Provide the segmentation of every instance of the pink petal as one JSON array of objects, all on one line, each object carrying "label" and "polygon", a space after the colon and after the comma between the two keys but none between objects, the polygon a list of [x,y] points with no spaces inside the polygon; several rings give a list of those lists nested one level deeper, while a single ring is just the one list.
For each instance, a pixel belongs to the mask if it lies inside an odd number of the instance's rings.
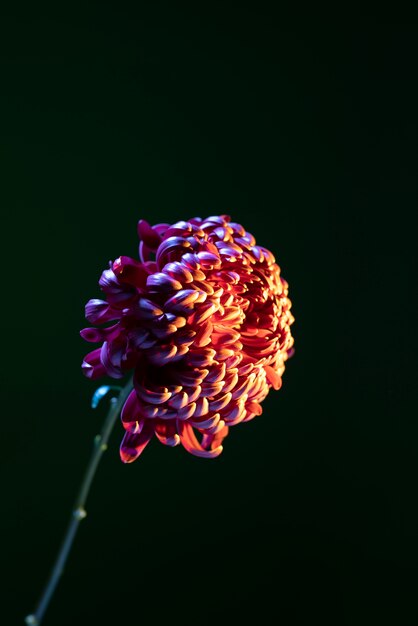
[{"label": "pink petal", "polygon": [[120,457],[123,463],[130,463],[136,460],[140,455],[151,439],[154,433],[154,429],[151,423],[146,423],[139,434],[133,433],[126,431],[120,446]]},{"label": "pink petal", "polygon": [[154,230],[146,220],[139,220],[137,225],[138,237],[152,250],[157,249],[160,244],[161,240],[161,236]]}]

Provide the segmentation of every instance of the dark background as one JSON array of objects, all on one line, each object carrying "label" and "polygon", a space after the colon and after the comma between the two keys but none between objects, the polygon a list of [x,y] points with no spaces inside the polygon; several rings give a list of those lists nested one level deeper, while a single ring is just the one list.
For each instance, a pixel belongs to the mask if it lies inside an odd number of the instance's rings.
[{"label": "dark background", "polygon": [[104,4],[94,9],[86,3],[79,9],[13,10],[0,19],[1,121],[2,309],[1,529],[3,573],[2,624],[20,624],[36,605],[61,540],[91,446],[105,414],[105,404],[94,412],[88,404],[97,385],[81,376],[80,363],[89,346],[79,338],[87,299],[101,296],[96,281],[109,259],[137,253],[136,222],[141,217],[153,223],[227,212],[274,253],[291,288],[296,353],[285,371],[283,388],[265,399],[263,416],[230,432],[221,457],[209,462],[152,441],[138,462],[127,467],[119,461],[120,424],[115,429],[88,502],[88,516],[80,529],[67,568],[45,618],[44,625],[244,623],[337,626],[418,625],[418,557],[416,358],[417,65],[417,24],[371,24],[363,27],[288,25],[266,10],[210,8],[158,3],[133,11]]}]

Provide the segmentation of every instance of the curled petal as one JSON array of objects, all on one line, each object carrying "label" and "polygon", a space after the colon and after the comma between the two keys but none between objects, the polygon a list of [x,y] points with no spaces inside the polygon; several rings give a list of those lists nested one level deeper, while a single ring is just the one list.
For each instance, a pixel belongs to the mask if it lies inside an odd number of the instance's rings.
[{"label": "curled petal", "polygon": [[215,433],[209,434],[204,434],[202,438],[202,444],[201,444],[204,449],[211,448],[217,448],[227,436],[229,432],[229,427],[225,425],[222,420],[220,424],[221,428]]},{"label": "curled petal", "polygon": [[189,404],[182,408],[178,410],[178,418],[181,420],[186,420],[193,416],[196,408],[196,403],[194,402],[190,402]]},{"label": "curled petal", "polygon": [[108,375],[114,378],[120,378],[124,376],[124,372],[122,369],[122,360],[125,354],[125,345],[118,343],[105,341],[102,346],[100,353],[100,360]]},{"label": "curled petal", "polygon": [[249,392],[250,388],[253,387],[255,380],[255,376],[256,375],[252,374],[248,377],[241,377],[242,380],[238,379],[237,383],[233,390],[232,397],[235,401],[243,397],[245,394]]},{"label": "curled petal", "polygon": [[221,414],[217,413],[213,415],[208,417],[198,419],[194,418],[189,420],[189,422],[192,426],[197,428],[206,430],[211,428],[211,430],[216,428],[220,421],[220,415]]},{"label": "curled petal", "polygon": [[267,365],[264,366],[264,367],[268,381],[270,382],[275,390],[279,390],[281,386],[282,382],[282,380],[280,376],[271,366]]},{"label": "curled petal", "polygon": [[192,272],[199,269],[200,265],[198,257],[194,254],[190,252],[186,252],[182,257],[182,263],[184,263]]},{"label": "curled petal", "polygon": [[222,416],[225,422],[228,426],[232,426],[237,424],[245,418],[246,414],[246,410],[244,402],[242,402],[234,405],[232,409],[228,413],[223,412]]},{"label": "curled petal", "polygon": [[207,458],[215,458],[221,454],[223,449],[222,445],[213,445],[216,440],[215,437],[209,445],[205,448],[199,443],[194,433],[193,428],[187,421],[178,420],[178,429],[182,445],[187,451],[196,456]]},{"label": "curled petal", "polygon": [[150,225],[146,220],[139,220],[137,225],[138,237],[147,245],[150,250],[154,250],[157,249],[161,241],[161,235],[153,228]]},{"label": "curled petal", "polygon": [[193,275],[182,262],[175,261],[177,262],[168,263],[163,267],[162,271],[166,274],[179,281],[183,284],[193,282]]},{"label": "curled petal", "polygon": [[162,272],[158,272],[148,276],[146,284],[150,288],[154,290],[165,292],[179,290],[182,288],[182,284],[177,280],[166,274]]},{"label": "curled petal", "polygon": [[162,366],[168,363],[173,360],[177,353],[177,346],[174,344],[169,344],[167,345],[163,345],[155,346],[148,351],[148,357],[150,361],[153,365]]},{"label": "curled petal", "polygon": [[201,324],[214,314],[218,309],[217,303],[212,303],[211,302],[202,305],[193,315],[189,321],[193,325]]},{"label": "curled petal", "polygon": [[118,334],[120,327],[118,323],[110,327],[104,328],[97,328],[93,327],[84,329],[80,332],[80,336],[86,341],[95,343],[102,341],[108,341],[114,339]]},{"label": "curled petal", "polygon": [[219,226],[213,230],[213,233],[220,239],[218,240],[226,241],[230,238],[228,230],[222,226]]},{"label": "curled petal", "polygon": [[194,417],[200,417],[207,414],[209,410],[209,403],[206,397],[199,397],[197,401],[196,402],[196,408],[194,413]]},{"label": "curled petal", "polygon": [[174,314],[167,311],[164,315],[165,319],[171,324],[174,324],[177,328],[181,328],[185,326],[187,322],[186,318]]},{"label": "curled petal", "polygon": [[188,401],[189,403],[194,402],[196,402],[199,397],[201,396],[202,388],[201,384],[197,384],[194,388],[186,388],[186,392],[188,396]]},{"label": "curled petal", "polygon": [[170,335],[174,333],[178,330],[176,325],[174,324],[166,324],[166,325],[159,328],[153,328],[152,331],[153,335],[159,339],[165,339],[167,340],[169,336]]},{"label": "curled petal", "polygon": [[211,365],[216,354],[216,350],[212,348],[201,348],[199,351],[195,350],[192,352],[190,351],[187,358],[188,364],[194,367],[207,367]]},{"label": "curled petal", "polygon": [[225,384],[226,383],[222,380],[217,382],[207,383],[206,381],[202,383],[202,389],[201,393],[203,397],[215,396],[220,393]]},{"label": "curled petal", "polygon": [[244,236],[245,235],[245,231],[244,227],[240,224],[235,222],[230,222],[229,226],[232,228],[234,234],[236,234],[240,236]]},{"label": "curled petal", "polygon": [[213,332],[213,327],[212,323],[208,320],[200,325],[193,342],[194,346],[198,348],[201,348],[209,344],[211,340],[211,336]]},{"label": "curled petal", "polygon": [[225,380],[225,384],[223,388],[223,392],[226,393],[234,389],[238,381],[238,375],[237,371],[231,370],[225,377],[224,382]]},{"label": "curled petal", "polygon": [[94,380],[103,376],[106,374],[106,370],[102,363],[100,359],[101,349],[99,348],[87,354],[84,359],[82,363],[82,369],[83,373],[86,377]]},{"label": "curled petal", "polygon": [[217,326],[216,341],[222,345],[232,344],[236,344],[240,338],[240,334],[237,330],[230,328],[223,329],[219,332],[219,326]]},{"label": "curled petal", "polygon": [[143,320],[154,320],[158,316],[162,315],[163,311],[152,301],[148,299],[144,298],[140,298],[137,307],[136,312],[138,319]]},{"label": "curled petal", "polygon": [[180,442],[180,437],[176,431],[176,427],[175,424],[166,422],[157,422],[155,425],[155,434],[160,441],[165,445],[172,446],[172,447],[178,445]]},{"label": "curled petal", "polygon": [[221,260],[217,251],[215,247],[216,253],[210,252],[205,251],[197,253],[198,260],[202,267],[207,268],[217,268],[221,266]]},{"label": "curled petal", "polygon": [[229,392],[225,394],[210,401],[210,410],[215,412],[220,411],[226,407],[228,406],[231,401],[233,395]]},{"label": "curled petal", "polygon": [[176,379],[179,384],[186,386],[195,386],[200,385],[209,372],[209,369],[201,369],[195,368],[176,372]]},{"label": "curled petal", "polygon": [[162,268],[168,262],[172,261],[179,260],[184,253],[187,248],[190,248],[190,243],[188,240],[181,237],[169,237],[162,242],[157,251],[156,260],[158,267]]},{"label": "curled petal", "polygon": [[204,222],[201,227],[203,229],[207,228],[208,226],[212,229],[214,226],[219,225],[223,226],[225,222],[229,222],[231,218],[230,217],[229,215],[224,214],[222,215],[214,215],[206,218]]},{"label": "curled petal", "polygon": [[110,305],[114,308],[122,308],[135,301],[138,295],[137,290],[130,285],[121,283],[111,268],[103,272],[99,280],[99,284],[101,288],[107,295],[107,299]]},{"label": "curled petal", "polygon": [[180,392],[172,396],[168,401],[168,405],[172,408],[177,410],[185,407],[189,402],[189,398],[187,393],[183,391]]},{"label": "curled petal", "polygon": [[217,363],[212,366],[209,373],[205,379],[205,382],[208,383],[218,382],[221,380],[223,380],[226,373],[226,365],[225,361],[220,363]]},{"label": "curled petal", "polygon": [[185,329],[178,333],[177,334],[176,339],[176,343],[180,346],[184,344],[184,345],[188,346],[192,344],[196,333],[194,330]]},{"label": "curled petal", "polygon": [[227,260],[229,261],[233,261],[242,257],[242,250],[239,246],[235,246],[234,244],[229,243],[223,242],[217,242],[217,246],[219,251],[219,254]]},{"label": "curled petal", "polygon": [[151,335],[150,331],[144,328],[139,328],[129,333],[129,338],[131,346],[135,349],[140,349],[144,350],[151,347],[155,345],[157,339]]},{"label": "curled petal", "polygon": [[120,457],[123,463],[130,463],[136,460],[140,455],[151,439],[154,433],[154,429],[151,423],[147,422],[139,433],[133,433],[126,431],[121,443],[120,450]]},{"label": "curled petal", "polygon": [[200,295],[199,291],[192,289],[182,289],[166,301],[165,306],[165,311],[183,314],[188,314],[193,311],[194,307],[194,303],[198,300]]},{"label": "curled petal", "polygon": [[141,412],[139,403],[137,393],[135,389],[133,389],[126,400],[121,412],[121,419],[123,424],[126,429],[129,429],[132,424],[136,424],[137,421],[141,419]]},{"label": "curled petal", "polygon": [[90,299],[85,306],[85,316],[87,320],[91,323],[103,323],[114,320],[119,318],[120,313],[116,310],[111,308],[108,303],[102,300],[98,299]]},{"label": "curled petal", "polygon": [[122,256],[114,261],[112,268],[115,275],[121,283],[126,283],[138,288],[143,288],[149,275],[142,263],[130,257]]},{"label": "curled petal", "polygon": [[260,404],[257,402],[251,401],[246,403],[246,409],[248,413],[251,413],[255,415],[261,415],[262,413],[262,408]]},{"label": "curled petal", "polygon": [[218,361],[223,361],[235,355],[234,350],[230,348],[219,348],[216,353],[216,357]]},{"label": "curled petal", "polygon": [[240,376],[245,376],[249,374],[253,371],[254,367],[254,363],[250,362],[243,365],[242,365],[238,368],[238,372]]},{"label": "curled petal", "polygon": [[152,391],[141,386],[137,384],[136,389],[137,395],[144,401],[151,404],[163,404],[171,398],[171,393],[167,389],[163,387],[161,391]]}]

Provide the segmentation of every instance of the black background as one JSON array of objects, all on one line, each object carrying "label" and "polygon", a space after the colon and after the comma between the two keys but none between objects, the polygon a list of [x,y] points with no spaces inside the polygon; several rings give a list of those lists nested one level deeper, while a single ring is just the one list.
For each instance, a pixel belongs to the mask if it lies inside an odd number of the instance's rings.
[{"label": "black background", "polygon": [[263,9],[216,10],[170,3],[132,10],[106,4],[93,8],[86,3],[80,9],[12,10],[0,22],[1,77],[2,346],[1,527],[3,572],[2,624],[19,624],[34,608],[58,549],[90,450],[105,413],[105,405],[94,412],[88,404],[97,385],[81,376],[80,363],[89,346],[79,338],[87,299],[101,296],[96,281],[109,259],[137,253],[136,222],[140,217],[154,223],[227,212],[274,253],[291,290],[296,354],[288,363],[282,389],[266,398],[263,416],[230,432],[221,457],[210,462],[153,441],[135,464],[126,466],[119,461],[120,425],[115,429],[88,502],[88,516],[81,527],[62,580],[45,617],[44,625],[242,623],[353,626],[418,625],[418,556],[416,361],[417,72],[417,25],[373,23],[363,27],[288,25]]}]

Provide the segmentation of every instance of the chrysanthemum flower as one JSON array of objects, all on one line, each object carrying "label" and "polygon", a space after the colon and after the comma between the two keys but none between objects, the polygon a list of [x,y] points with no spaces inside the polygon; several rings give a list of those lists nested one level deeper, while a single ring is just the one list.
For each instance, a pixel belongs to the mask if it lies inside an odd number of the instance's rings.
[{"label": "chrysanthemum flower", "polygon": [[110,326],[87,328],[80,332],[86,341],[101,343],[101,347],[89,353],[82,364],[85,375],[93,379],[106,375],[118,379],[133,371],[133,388],[123,408],[121,417],[125,432],[120,450],[122,461],[131,463],[139,456],[154,434],[165,445],[174,446],[180,443],[192,454],[213,459],[222,452],[222,442],[231,426],[251,420],[262,412],[261,404],[271,388],[280,389],[286,359],[291,355],[293,342],[290,327],[293,321],[287,285],[271,252],[256,243],[254,237],[227,215],[150,226],[144,219],[138,222],[139,260],[125,256],[118,257],[102,274],[99,283],[106,300],[94,299],[86,304],[86,318],[92,325],[113,322]]}]

